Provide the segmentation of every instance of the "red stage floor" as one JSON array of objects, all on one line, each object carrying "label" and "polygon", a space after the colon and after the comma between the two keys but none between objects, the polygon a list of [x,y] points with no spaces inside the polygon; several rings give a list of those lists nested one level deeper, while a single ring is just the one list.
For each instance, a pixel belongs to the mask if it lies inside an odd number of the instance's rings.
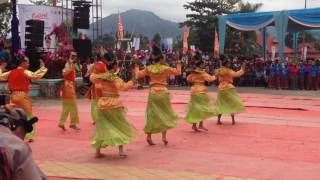
[{"label": "red stage floor", "polygon": [[[217,126],[215,118],[204,123],[209,130],[209,132],[193,133],[190,126],[183,121],[185,107],[189,97],[189,92],[181,90],[171,91],[174,109],[178,112],[181,118],[179,126],[169,132],[169,147],[164,147],[161,143],[159,134],[153,138],[159,145],[152,147],[146,146],[144,134],[142,130],[144,125],[144,114],[147,98],[147,90],[144,91],[134,91],[123,93],[122,97],[128,110],[128,118],[136,127],[139,131],[141,139],[125,147],[129,157],[125,159],[112,158],[94,159],[94,151],[90,146],[90,137],[94,128],[90,116],[90,102],[86,100],[79,100],[79,106],[81,121],[80,125],[81,131],[77,132],[70,130],[63,132],[57,128],[61,105],[55,100],[36,100],[34,111],[40,118],[35,142],[31,144],[35,158],[38,162],[47,161],[57,162],[94,163],[125,166],[132,166],[140,168],[148,168],[172,171],[190,171],[205,174],[218,174],[248,178],[284,180],[315,180],[320,178],[320,99],[313,97],[268,95],[249,93],[240,93],[246,105],[246,112],[236,116],[237,125],[232,127],[230,117],[223,117],[224,126]],[[103,150],[107,154],[115,154],[118,149],[111,148]]]}]

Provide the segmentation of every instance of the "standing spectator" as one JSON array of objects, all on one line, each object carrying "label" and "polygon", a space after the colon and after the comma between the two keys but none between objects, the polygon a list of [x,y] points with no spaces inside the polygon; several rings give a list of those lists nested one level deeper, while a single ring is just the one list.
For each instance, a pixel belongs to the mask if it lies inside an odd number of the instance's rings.
[{"label": "standing spectator", "polygon": [[299,70],[296,63],[291,63],[289,71],[290,71],[290,75],[291,89],[293,90],[297,90],[298,88],[297,89],[298,78],[298,74]]},{"label": "standing spectator", "polygon": [[311,83],[311,90],[318,90],[317,73],[318,69],[315,63],[315,61],[312,61],[310,68],[310,75],[311,79],[310,77]]},{"label": "standing spectator", "polygon": [[276,65],[275,61],[272,61],[272,64],[270,66],[270,71],[269,84],[269,88],[274,88],[276,87],[275,83],[276,85]]},{"label": "standing spectator", "polygon": [[306,72],[304,64],[301,60],[301,62],[299,62],[299,86],[301,90],[304,90],[305,88],[305,70]]},{"label": "standing spectator", "polygon": [[311,63],[309,63],[308,60],[305,64],[305,86],[307,90],[311,90],[311,78],[310,71]]},{"label": "standing spectator", "polygon": [[82,77],[82,66],[79,59],[77,59],[75,65],[75,69],[76,77]]},{"label": "standing spectator", "polygon": [[270,68],[269,63],[264,63],[264,87],[267,88],[268,86],[270,74]]},{"label": "standing spectator", "polygon": [[[282,89],[289,89],[289,75],[290,71],[288,65],[287,61],[286,64],[285,62],[282,68],[282,72],[281,85]],[[295,74],[294,75],[295,77]]]},{"label": "standing spectator", "polygon": [[281,65],[277,59],[276,64],[276,68],[275,83],[275,87],[276,89],[280,89],[281,87],[281,81],[282,73],[282,69]]}]

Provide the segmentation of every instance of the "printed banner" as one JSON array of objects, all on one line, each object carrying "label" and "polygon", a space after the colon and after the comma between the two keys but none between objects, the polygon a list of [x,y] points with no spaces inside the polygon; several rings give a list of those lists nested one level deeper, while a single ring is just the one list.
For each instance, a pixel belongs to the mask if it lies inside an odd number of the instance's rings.
[{"label": "printed banner", "polygon": [[[62,11],[61,7],[46,6],[38,5],[27,5],[19,4],[18,7],[20,29],[21,47],[25,49],[25,35],[26,21],[33,19],[36,20],[40,20],[45,22],[44,34],[45,36],[49,34],[57,27],[62,23]],[[58,39],[54,36],[51,36],[51,41],[48,41],[44,42],[44,48],[47,49],[55,49],[56,47],[56,39]],[[63,13],[64,19],[72,19],[72,10],[64,10]]]}]

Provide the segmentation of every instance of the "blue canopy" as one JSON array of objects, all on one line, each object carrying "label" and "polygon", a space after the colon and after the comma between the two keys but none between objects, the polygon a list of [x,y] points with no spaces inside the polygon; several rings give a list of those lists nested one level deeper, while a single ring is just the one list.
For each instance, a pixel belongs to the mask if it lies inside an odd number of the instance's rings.
[{"label": "blue canopy", "polygon": [[219,34],[220,50],[221,54],[224,54],[225,39],[226,25],[242,31],[249,31],[264,30],[268,26],[275,26],[277,33],[278,40],[279,44],[279,54],[280,58],[284,58],[285,38],[286,32],[298,32],[306,30],[315,29],[320,29],[320,8],[314,8],[314,9],[286,10],[282,11],[270,12],[246,13],[232,14],[221,16],[219,16]]}]

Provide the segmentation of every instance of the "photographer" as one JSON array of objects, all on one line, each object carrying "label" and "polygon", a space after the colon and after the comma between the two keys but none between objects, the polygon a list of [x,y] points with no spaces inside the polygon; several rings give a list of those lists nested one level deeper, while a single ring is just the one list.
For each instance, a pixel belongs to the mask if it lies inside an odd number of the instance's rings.
[{"label": "photographer", "polygon": [[33,160],[31,151],[29,147],[27,146],[23,140],[26,134],[32,131],[33,129],[32,125],[37,122],[37,118],[33,118],[27,121],[27,116],[25,112],[21,109],[12,109],[6,106],[2,106],[0,109],[0,173],[0,180],[46,180],[47,178],[41,171],[37,166]]}]

